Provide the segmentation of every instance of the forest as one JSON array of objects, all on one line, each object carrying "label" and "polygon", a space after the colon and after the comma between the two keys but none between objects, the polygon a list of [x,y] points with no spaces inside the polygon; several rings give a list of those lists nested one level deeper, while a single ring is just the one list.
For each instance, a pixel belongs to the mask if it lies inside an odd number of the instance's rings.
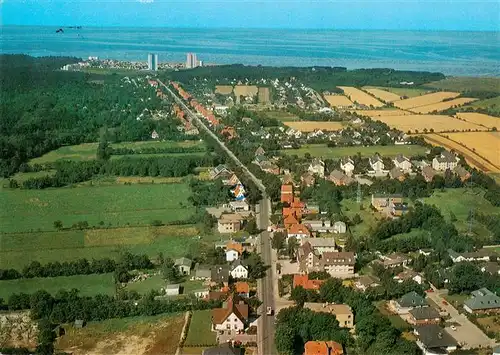
[{"label": "forest", "polygon": [[169,73],[172,80],[188,83],[194,79],[207,79],[215,84],[217,79],[219,84],[232,79],[239,80],[248,80],[253,81],[263,79],[276,79],[288,81],[292,77],[318,91],[331,90],[338,85],[355,86],[363,86],[367,85],[382,86],[401,87],[400,82],[414,82],[415,86],[430,82],[441,80],[445,78],[444,74],[440,73],[405,71],[399,71],[392,69],[364,69],[348,70],[342,67],[277,67],[255,66],[247,66],[239,64],[227,65],[205,67],[200,67],[187,71],[178,71]]},{"label": "forest", "polygon": [[145,84],[136,86],[113,75],[106,76],[79,72],[70,72],[58,70],[64,65],[77,62],[77,58],[55,57],[47,57],[35,58],[23,55],[0,55],[0,176],[7,177],[17,172],[21,164],[62,146],[98,141],[102,130],[106,129],[109,140],[113,142],[148,140],[155,129],[162,139],[184,140],[185,136],[177,131],[175,122],[171,120],[153,120],[151,113],[165,106],[160,99],[156,97],[154,89]]}]

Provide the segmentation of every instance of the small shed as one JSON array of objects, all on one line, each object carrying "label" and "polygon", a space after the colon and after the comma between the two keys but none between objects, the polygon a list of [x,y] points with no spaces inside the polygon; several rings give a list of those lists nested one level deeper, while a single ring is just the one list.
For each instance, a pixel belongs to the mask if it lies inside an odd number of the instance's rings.
[{"label": "small shed", "polygon": [[78,320],[75,320],[74,325],[75,328],[83,328],[85,325],[85,321],[80,319],[76,319]]},{"label": "small shed", "polygon": [[167,285],[165,288],[165,294],[168,296],[175,296],[180,294],[180,284],[174,284],[170,285]]}]

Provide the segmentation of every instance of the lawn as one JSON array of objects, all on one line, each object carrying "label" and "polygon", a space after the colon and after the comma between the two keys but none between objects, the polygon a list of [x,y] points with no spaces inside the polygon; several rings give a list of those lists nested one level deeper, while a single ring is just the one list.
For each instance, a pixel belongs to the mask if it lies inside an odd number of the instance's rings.
[{"label": "lawn", "polygon": [[417,145],[398,145],[380,146],[358,147],[338,147],[332,148],[322,144],[314,144],[310,145],[304,145],[298,149],[291,149],[281,150],[282,153],[289,155],[294,155],[303,156],[307,153],[314,157],[331,158],[337,159],[342,157],[355,155],[359,152],[363,156],[367,157],[378,153],[382,156],[395,156],[399,154],[403,154],[407,156],[421,155],[424,154],[427,148]]},{"label": "lawn", "polygon": [[119,226],[130,226],[148,225],[154,220],[159,220],[165,223],[176,220],[184,220],[192,216],[195,210],[187,201],[191,191],[187,184],[166,184],[144,185],[94,186],[37,190],[15,190],[1,189],[0,194],[0,205],[4,208],[0,209],[0,233],[10,232],[47,231],[55,230],[54,221],[58,220],[62,221],[64,227],[69,227],[76,222],[87,221],[90,226],[99,226],[101,221],[106,225]]},{"label": "lawn", "polygon": [[[492,214],[500,214],[500,207],[495,207],[483,197],[485,190],[478,188],[468,189],[463,187],[458,189],[448,189],[443,192],[439,191],[435,191],[431,197],[422,199],[425,203],[437,206],[441,211],[444,217],[449,221],[451,220],[451,212],[455,215],[457,220],[454,223],[458,230],[464,232],[468,230],[468,225],[467,218],[471,208],[475,213]],[[472,226],[473,233],[481,237],[487,237],[492,234],[483,225],[476,221],[473,221]]]},{"label": "lawn", "polygon": [[11,178],[15,180],[20,184],[25,181],[29,179],[39,178],[47,176],[53,176],[56,172],[56,170],[45,170],[47,171],[31,172],[23,172],[25,173],[19,172],[17,173]]},{"label": "lawn", "polygon": [[13,268],[20,269],[32,261],[38,261],[43,264],[58,261],[69,261],[81,258],[96,259],[109,257],[115,259],[119,257],[122,252],[127,251],[137,254],[146,254],[154,258],[161,251],[165,257],[179,258],[189,253],[196,255],[201,245],[211,245],[220,238],[215,235],[205,235],[200,239],[196,236],[200,233],[192,224],[183,226],[139,227],[100,229],[81,231],[77,230],[56,232],[8,234],[0,235],[0,268]]},{"label": "lawn", "polygon": [[264,112],[268,117],[276,119],[284,122],[291,121],[296,121],[300,120],[299,117],[291,113],[284,111],[264,111]]},{"label": "lawn", "polygon": [[422,95],[429,92],[430,91],[426,89],[416,88],[404,88],[382,87],[377,87],[367,86],[364,88],[374,88],[384,90],[402,96],[406,96],[409,98]]},{"label": "lawn", "polygon": [[500,78],[476,77],[450,77],[445,79],[427,84],[423,86],[439,89],[453,91],[472,91],[495,92],[500,93]]},{"label": "lawn", "polygon": [[4,280],[0,281],[0,297],[7,301],[11,294],[24,292],[30,294],[42,289],[54,295],[61,289],[70,290],[74,288],[79,289],[81,295],[88,296],[98,294],[114,295],[115,291],[114,281],[112,272],[105,274],[79,275],[71,276],[67,276],[40,278],[9,280]]},{"label": "lawn", "polygon": [[404,330],[410,328],[410,325],[399,316],[399,315],[391,313],[387,308],[387,301],[383,300],[381,301],[375,302],[375,307],[379,310],[381,314],[388,318],[392,325],[396,328],[400,330]]},{"label": "lawn", "polygon": [[[42,164],[53,162],[60,160],[70,160],[77,161],[92,160],[96,158],[96,154],[98,143],[84,143],[79,145],[67,146],[56,149],[40,157],[31,160],[30,163],[33,164],[37,163]],[[156,148],[158,149],[165,148],[182,147],[180,148],[195,147],[204,148],[205,146],[202,141],[142,141],[138,142],[127,142],[111,144],[111,148],[127,148],[139,150],[145,148]],[[142,154],[139,156],[147,156],[152,154]],[[121,155],[120,156],[116,156],[113,158],[125,157]],[[196,154],[204,154],[202,153],[193,153]]]},{"label": "lawn", "polygon": [[465,294],[457,294],[449,295],[449,294],[444,296],[445,300],[456,308],[457,307],[461,307],[466,300],[470,298],[470,296]]},{"label": "lawn", "polygon": [[353,199],[345,199],[341,202],[343,214],[352,219],[357,214],[359,214],[363,222],[350,228],[353,236],[357,238],[362,237],[368,236],[370,229],[373,229],[379,222],[383,217],[381,213],[377,212],[373,212],[370,207],[371,203],[371,198],[368,197],[363,199],[362,203],[363,209],[360,209],[360,205]]},{"label": "lawn", "polygon": [[[126,289],[130,291],[135,291],[141,294],[145,294],[153,289],[159,291],[163,287],[167,286],[167,282],[163,279],[161,275],[152,275],[147,279],[141,282],[129,283],[127,284]],[[181,283],[184,288],[183,294],[191,294],[192,292],[203,288],[203,281],[192,281],[188,280]]]},{"label": "lawn", "polygon": [[110,319],[98,322],[90,322],[83,328],[78,329],[68,324],[62,325],[66,333],[57,339],[55,346],[58,351],[66,351],[75,355],[92,354],[96,355],[119,354],[136,354],[140,355],[153,354],[174,354],[178,345],[184,322],[184,314],[132,317],[116,319]]},{"label": "lawn", "polygon": [[493,113],[495,113],[497,116],[500,115],[500,96],[499,96],[488,99],[476,101],[468,105],[464,106],[464,108],[470,107],[488,109]]},{"label": "lawn", "polygon": [[194,311],[191,319],[189,328],[187,336],[184,345],[186,347],[194,346],[195,347],[216,345],[216,333],[211,331],[211,324],[212,310],[203,310],[201,311]]}]

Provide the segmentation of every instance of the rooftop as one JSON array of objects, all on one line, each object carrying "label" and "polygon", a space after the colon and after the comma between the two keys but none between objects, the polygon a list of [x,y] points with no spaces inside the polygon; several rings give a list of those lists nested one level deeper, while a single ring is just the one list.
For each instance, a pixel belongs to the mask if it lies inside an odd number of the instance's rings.
[{"label": "rooftop", "polygon": [[338,315],[342,314],[347,315],[353,314],[352,310],[350,306],[346,304],[336,304],[322,303],[310,302],[306,302],[305,304],[304,302],[304,307],[316,312],[327,312]]},{"label": "rooftop", "polygon": [[442,348],[456,346],[458,345],[457,341],[444,329],[436,325],[416,326],[415,330],[421,343],[428,349],[437,348]]},{"label": "rooftop", "polygon": [[440,317],[439,313],[432,307],[419,307],[411,310],[409,312],[416,320],[435,319]]}]

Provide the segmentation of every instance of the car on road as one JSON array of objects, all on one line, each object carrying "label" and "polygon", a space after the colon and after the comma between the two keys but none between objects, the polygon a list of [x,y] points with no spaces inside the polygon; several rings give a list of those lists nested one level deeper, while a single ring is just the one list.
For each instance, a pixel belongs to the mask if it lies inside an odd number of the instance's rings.
[{"label": "car on road", "polygon": [[447,306],[448,304],[448,302],[444,300],[442,302],[443,305]]},{"label": "car on road", "polygon": [[458,330],[457,329],[455,325],[451,325],[451,327],[450,328],[454,331]]},{"label": "car on road", "polygon": [[266,313],[268,316],[272,316],[274,312],[272,308],[273,307],[267,307]]}]

